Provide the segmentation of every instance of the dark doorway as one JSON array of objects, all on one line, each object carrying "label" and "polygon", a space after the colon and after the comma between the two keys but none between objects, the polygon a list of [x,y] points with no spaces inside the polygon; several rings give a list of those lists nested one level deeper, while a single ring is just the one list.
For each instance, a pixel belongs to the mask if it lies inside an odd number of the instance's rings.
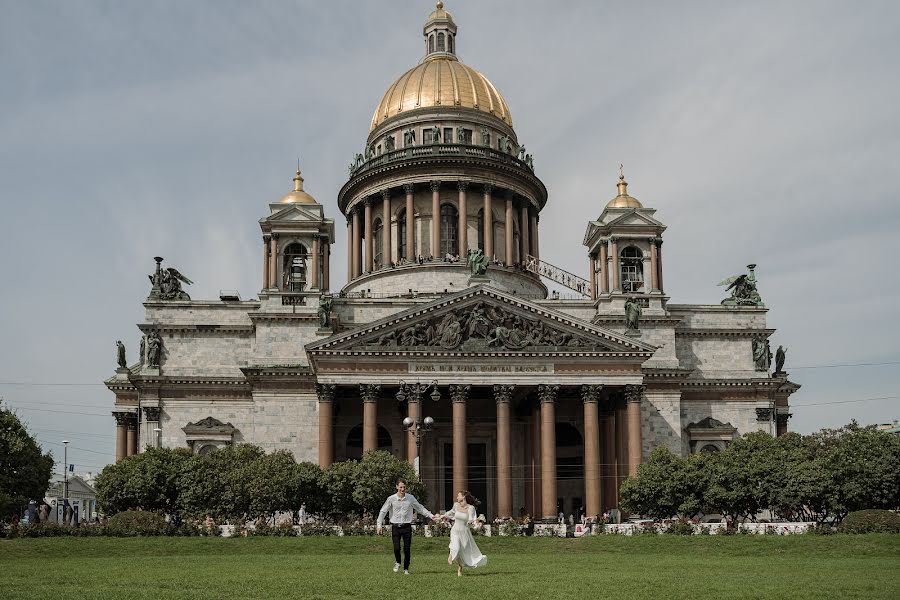
[{"label": "dark doorway", "polygon": [[[492,518],[492,499],[488,497],[487,443],[476,443],[467,444],[468,476],[468,491],[476,497],[481,503],[476,509],[479,514],[484,514],[489,522]],[[458,490],[453,489],[453,448],[452,443],[444,443],[444,495],[446,506],[443,510],[449,510],[454,503]]]}]

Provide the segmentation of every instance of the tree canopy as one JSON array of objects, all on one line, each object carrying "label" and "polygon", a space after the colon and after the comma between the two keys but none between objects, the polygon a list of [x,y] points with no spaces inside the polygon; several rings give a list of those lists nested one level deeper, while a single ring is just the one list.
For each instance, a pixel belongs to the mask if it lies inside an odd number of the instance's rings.
[{"label": "tree canopy", "polygon": [[0,518],[21,512],[29,500],[42,500],[47,490],[54,463],[52,453],[43,453],[35,438],[29,433],[16,414],[0,404]]}]

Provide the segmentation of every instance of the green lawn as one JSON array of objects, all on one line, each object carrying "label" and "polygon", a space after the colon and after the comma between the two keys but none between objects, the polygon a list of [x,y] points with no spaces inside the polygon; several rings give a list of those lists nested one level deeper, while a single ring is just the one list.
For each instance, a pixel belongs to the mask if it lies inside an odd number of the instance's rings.
[{"label": "green lawn", "polygon": [[489,560],[487,568],[467,572],[461,579],[445,564],[447,539],[414,538],[412,572],[408,578],[391,572],[393,561],[389,538],[145,538],[141,539],[71,538],[0,540],[0,597],[6,600],[28,598],[166,599],[275,598],[390,598],[467,600],[477,598],[529,600],[539,598],[683,598],[693,600],[704,598],[898,598],[896,575],[900,570],[900,535],[868,535],[864,536],[744,536],[683,538],[674,536],[604,537],[577,539],[509,538],[476,538]]}]

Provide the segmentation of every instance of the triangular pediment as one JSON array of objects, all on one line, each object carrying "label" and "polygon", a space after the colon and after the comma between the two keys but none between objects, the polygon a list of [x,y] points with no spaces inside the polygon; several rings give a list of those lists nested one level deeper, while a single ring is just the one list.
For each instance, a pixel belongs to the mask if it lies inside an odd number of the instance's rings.
[{"label": "triangular pediment", "polygon": [[657,349],[653,346],[485,286],[478,286],[384,318],[359,329],[333,336],[306,346],[311,355],[336,351],[360,353],[389,351],[396,352],[449,352],[472,353],[547,352],[610,353],[649,356]]},{"label": "triangular pediment", "polygon": [[285,208],[276,212],[261,220],[263,222],[319,222],[323,221],[322,215],[318,212],[302,205],[292,204]]},{"label": "triangular pediment", "polygon": [[646,210],[636,209],[632,209],[614,217],[604,223],[606,227],[628,226],[653,227],[665,227],[662,223],[651,216]]}]

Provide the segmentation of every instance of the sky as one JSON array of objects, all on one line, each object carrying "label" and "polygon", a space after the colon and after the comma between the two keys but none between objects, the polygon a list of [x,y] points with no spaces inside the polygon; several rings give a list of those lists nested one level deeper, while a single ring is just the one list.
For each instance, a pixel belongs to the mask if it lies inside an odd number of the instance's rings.
[{"label": "sky", "polygon": [[[878,423],[900,419],[900,328],[895,308],[900,296],[895,260],[900,249],[900,185],[896,166],[900,150],[900,36],[896,35],[900,4],[889,1],[700,2],[447,0],[459,29],[457,47],[461,60],[485,74],[508,100],[518,138],[534,154],[536,172],[549,189],[549,203],[541,218],[541,258],[586,277],[588,271],[581,233],[615,194],[619,163],[623,162],[630,192],[665,222],[665,283],[672,303],[718,303],[724,296],[717,283],[754,262],[775,346],[788,347],[786,369],[802,389],[792,397],[791,429],[804,433],[849,422]],[[390,83],[422,58],[422,26],[434,4],[423,1],[90,1],[0,0],[0,374],[0,394],[60,462],[64,438],[76,472],[97,471],[114,458],[113,396],[100,382],[115,372],[115,340],[122,339],[134,359],[155,255],[193,279],[189,291],[195,299],[217,298],[221,289],[238,289],[244,299],[255,297],[261,285],[259,225],[268,205],[290,190],[298,156],[308,190],[339,223],[336,198],[354,154],[362,150],[373,110]],[[344,227],[337,227],[331,282],[346,282]]]}]

